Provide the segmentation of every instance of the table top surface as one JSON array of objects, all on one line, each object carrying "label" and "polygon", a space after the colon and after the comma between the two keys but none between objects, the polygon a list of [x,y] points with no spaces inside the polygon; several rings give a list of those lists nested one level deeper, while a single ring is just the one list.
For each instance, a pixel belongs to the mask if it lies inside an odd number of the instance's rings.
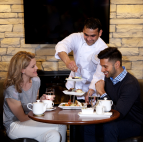
[{"label": "table top surface", "polygon": [[70,109],[62,109],[58,107],[56,107],[56,109],[52,111],[46,111],[43,116],[35,116],[31,110],[28,114],[28,115],[30,118],[36,121],[40,122],[49,123],[58,124],[75,125],[82,125],[93,124],[104,123],[112,121],[116,119],[120,116],[120,113],[119,112],[115,110],[111,110],[112,114],[111,116],[107,118],[103,117],[102,118],[96,117],[79,116],[78,113],[82,111],[79,109],[74,110]]}]

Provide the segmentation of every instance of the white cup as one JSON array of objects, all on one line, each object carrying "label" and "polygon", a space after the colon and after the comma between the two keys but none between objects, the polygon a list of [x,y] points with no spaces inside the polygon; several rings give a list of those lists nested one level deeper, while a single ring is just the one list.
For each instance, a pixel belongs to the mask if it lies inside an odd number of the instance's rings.
[{"label": "white cup", "polygon": [[53,108],[54,104],[55,103],[51,100],[42,100],[43,103],[47,104],[47,108]]},{"label": "white cup", "polygon": [[104,114],[104,107],[100,105],[97,105],[96,108],[96,114]]}]

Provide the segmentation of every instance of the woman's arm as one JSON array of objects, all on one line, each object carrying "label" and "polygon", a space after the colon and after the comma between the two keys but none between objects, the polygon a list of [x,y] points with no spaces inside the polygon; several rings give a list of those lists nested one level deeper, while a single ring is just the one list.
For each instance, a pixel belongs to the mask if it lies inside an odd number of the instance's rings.
[{"label": "woman's arm", "polygon": [[28,116],[28,115],[25,114],[21,104],[21,102],[11,98],[6,98],[7,103],[9,107],[13,113],[19,120],[21,122],[22,122],[26,121],[30,119]]}]

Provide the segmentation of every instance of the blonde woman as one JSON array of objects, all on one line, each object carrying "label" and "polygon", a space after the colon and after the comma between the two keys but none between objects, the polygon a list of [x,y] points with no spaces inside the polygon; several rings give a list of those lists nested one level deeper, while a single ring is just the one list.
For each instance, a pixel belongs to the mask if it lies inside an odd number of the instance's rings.
[{"label": "blonde woman", "polygon": [[[38,76],[37,75],[37,69],[38,69],[36,65],[35,54],[28,52],[24,51],[20,51],[12,57],[9,67],[7,77],[5,81],[4,102],[4,107],[3,105],[4,110],[3,115],[3,123],[6,129],[7,135],[12,139],[23,138],[23,137],[27,138],[31,138],[36,140],[40,142],[65,142],[66,132],[66,125],[49,124],[45,123],[37,122],[30,119],[27,114],[28,114],[29,110],[27,108],[27,104],[30,103],[35,102],[37,98],[39,100],[39,95],[40,80]],[[45,95],[43,95],[40,99],[41,100],[45,99]]]}]

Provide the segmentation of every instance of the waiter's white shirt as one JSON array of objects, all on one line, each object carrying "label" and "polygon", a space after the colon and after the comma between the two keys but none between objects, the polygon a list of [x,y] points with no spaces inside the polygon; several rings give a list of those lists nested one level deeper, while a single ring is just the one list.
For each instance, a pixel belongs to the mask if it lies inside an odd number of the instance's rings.
[{"label": "waiter's white shirt", "polygon": [[[58,43],[55,48],[56,52],[55,54],[55,58],[60,59],[58,55],[58,53],[63,51],[67,53],[67,54],[73,51],[74,55],[73,54],[77,67],[78,65],[78,71],[75,73],[71,71],[71,72],[69,76],[75,77],[73,76],[82,76],[83,79],[85,79],[84,81],[75,83],[75,88],[77,89],[81,89],[85,92],[87,92],[89,88],[95,90],[96,93],[95,84],[96,82],[101,79],[104,79],[104,75],[101,71],[100,61],[97,57],[98,53],[102,50],[103,50],[108,47],[107,46],[105,42],[99,37],[98,39],[93,45],[89,46],[84,39],[84,37],[83,32],[80,33],[74,33],[70,35]],[[67,89],[74,88],[74,82],[72,81],[67,81],[66,85]],[[84,99],[84,96],[80,96],[82,97],[77,97],[77,99]],[[97,93],[93,94],[96,95],[96,94]]]}]

